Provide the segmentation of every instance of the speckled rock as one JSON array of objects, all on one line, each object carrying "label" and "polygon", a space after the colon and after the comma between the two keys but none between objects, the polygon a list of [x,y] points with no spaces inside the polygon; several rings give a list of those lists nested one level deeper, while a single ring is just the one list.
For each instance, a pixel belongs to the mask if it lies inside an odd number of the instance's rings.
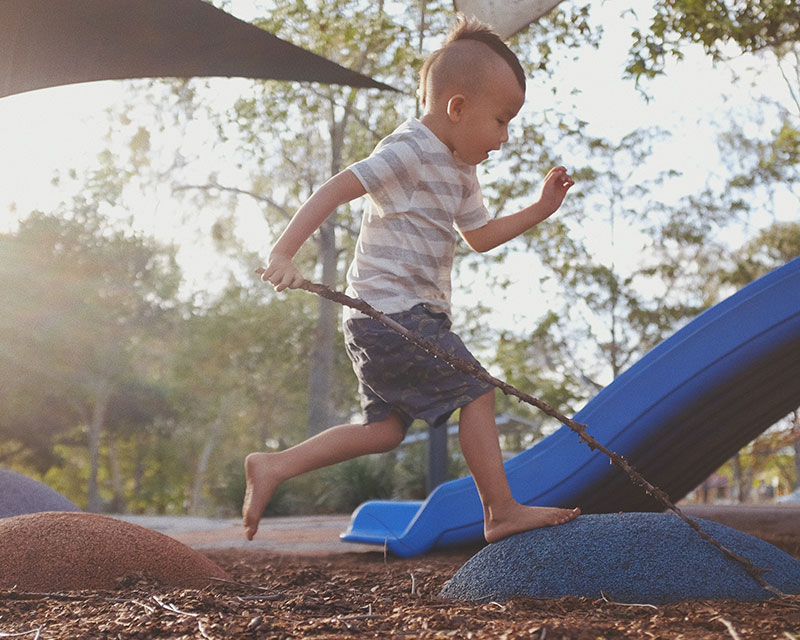
[{"label": "speckled rock", "polygon": [[152,530],[109,517],[95,514],[64,512],[43,512],[0,519],[0,587],[33,592],[53,592],[88,589],[114,589],[121,579],[133,575],[143,575],[165,585],[204,586],[213,582],[212,578],[231,579],[226,572],[205,556],[172,538]]},{"label": "speckled rock", "polygon": [[[556,598],[565,596],[604,597],[620,602],[662,604],[687,600],[720,599],[755,601],[771,598],[775,594],[761,587],[740,563],[726,556],[676,515],[652,513],[586,514],[564,525],[527,531],[487,546],[465,563],[443,589],[441,595],[448,599],[475,601],[502,601],[517,596]],[[800,562],[769,543],[721,524],[695,518],[702,529],[730,550],[749,559],[756,566],[767,570],[763,577],[770,585],[787,594],[800,593]]]},{"label": "speckled rock", "polygon": [[79,507],[61,494],[44,484],[26,476],[9,470],[0,469],[0,518],[45,511],[80,511]]}]

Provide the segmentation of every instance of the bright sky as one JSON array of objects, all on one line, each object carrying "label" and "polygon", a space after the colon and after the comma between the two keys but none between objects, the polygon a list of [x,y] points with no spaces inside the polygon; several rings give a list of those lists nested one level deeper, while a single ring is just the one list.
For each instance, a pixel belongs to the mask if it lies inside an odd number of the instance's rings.
[{"label": "bright sky", "polygon": [[[597,5],[608,33],[601,50],[587,52],[577,61],[564,61],[562,83],[580,91],[574,98],[578,117],[589,122],[593,134],[615,140],[639,126],[659,125],[674,133],[670,142],[658,148],[653,161],[662,167],[670,166],[685,172],[679,187],[687,194],[699,190],[710,173],[720,172],[720,160],[715,147],[719,114],[736,106],[744,107],[751,99],[745,82],[736,88],[731,85],[729,72],[724,68],[715,69],[701,51],[688,51],[686,60],[672,68],[668,76],[644,85],[654,98],[647,104],[636,91],[632,81],[620,79],[628,41],[618,14],[627,4],[614,0]],[[98,153],[107,145],[104,137],[107,121],[102,112],[125,102],[128,96],[125,82],[101,82],[36,91],[0,99],[0,217],[0,231],[12,229],[16,218],[35,209],[49,210],[65,196],[50,183],[55,172],[93,166]],[[181,256],[195,287],[211,287],[208,259],[213,250],[208,231],[217,212],[197,213],[190,224],[174,224],[182,214],[176,214],[168,193],[157,193],[136,212],[136,227],[182,243]],[[244,234],[255,240],[265,254],[271,242],[255,203],[243,201],[237,215]],[[756,73],[747,71],[744,59],[736,64],[738,70],[757,83],[760,92],[780,96],[785,89],[776,70],[765,67]],[[598,252],[610,247],[602,223],[595,234]],[[525,310],[520,306],[507,316],[510,323],[516,326]],[[236,81],[219,80],[219,90],[229,95]],[[239,16],[247,19],[247,0],[239,0],[236,6]],[[208,159],[209,167],[221,170],[225,160],[215,156]],[[538,95],[529,96],[528,108],[538,108]],[[511,257],[509,267],[515,269],[515,261],[525,258]]]}]

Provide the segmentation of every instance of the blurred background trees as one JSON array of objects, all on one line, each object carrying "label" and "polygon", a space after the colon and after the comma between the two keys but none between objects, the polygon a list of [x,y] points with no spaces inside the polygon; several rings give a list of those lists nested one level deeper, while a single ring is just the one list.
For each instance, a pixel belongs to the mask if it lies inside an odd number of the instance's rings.
[{"label": "blurred background trees", "polygon": [[[229,515],[238,512],[244,488],[242,461],[250,450],[284,448],[331,424],[360,417],[354,377],[341,344],[338,307],[302,292],[276,294],[253,274],[296,208],[327,178],[365,155],[404,119],[417,115],[416,76],[420,62],[449,28],[453,10],[450,2],[393,3],[334,0],[264,6],[255,22],[276,34],[400,89],[399,94],[273,81],[218,85],[204,79],[132,83],[127,105],[107,115],[107,147],[88,171],[65,169],[52,177],[65,194],[61,204],[48,211],[18,212],[19,224],[0,236],[0,366],[0,464],[41,479],[88,510]],[[800,223],[776,219],[776,208],[799,198],[800,72],[796,8],[792,3],[736,3],[658,2],[635,20],[626,72],[643,92],[689,48],[698,45],[721,66],[742,55],[780,68],[786,99],[758,95],[719,119],[718,139],[723,166],[711,168],[699,189],[686,190],[682,166],[664,166],[657,151],[671,134],[657,126],[633,129],[618,137],[597,136],[572,103],[583,79],[564,74],[566,64],[604,46],[604,29],[588,6],[564,5],[513,38],[536,96],[518,118],[503,153],[480,168],[489,210],[499,216],[531,200],[550,165],[568,163],[577,183],[559,215],[487,257],[460,252],[457,267],[456,324],[467,342],[499,376],[570,414],[677,327],[755,278],[800,254]],[[280,489],[268,513],[348,511],[366,498],[424,498],[425,446],[416,441],[388,455],[360,460],[296,479]],[[795,412],[766,433],[722,469],[742,500],[752,496],[758,477],[776,478],[780,492],[798,485],[800,429]],[[357,201],[336,212],[297,258],[307,277],[341,289],[357,232],[361,209]],[[510,450],[528,446],[560,425],[500,396],[497,408],[516,426],[505,441]],[[457,451],[451,455],[451,476],[466,473]]]}]

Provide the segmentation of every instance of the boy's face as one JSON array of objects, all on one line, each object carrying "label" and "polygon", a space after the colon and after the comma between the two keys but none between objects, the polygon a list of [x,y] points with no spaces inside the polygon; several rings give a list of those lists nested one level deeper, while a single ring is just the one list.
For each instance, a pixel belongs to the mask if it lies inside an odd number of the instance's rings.
[{"label": "boy's face", "polygon": [[475,166],[487,159],[491,151],[498,150],[508,139],[508,127],[510,122],[518,113],[524,102],[524,92],[510,68],[505,67],[506,73],[485,74],[485,80],[478,91],[464,96],[463,104],[450,115],[454,125],[451,141],[453,150],[463,162]]}]

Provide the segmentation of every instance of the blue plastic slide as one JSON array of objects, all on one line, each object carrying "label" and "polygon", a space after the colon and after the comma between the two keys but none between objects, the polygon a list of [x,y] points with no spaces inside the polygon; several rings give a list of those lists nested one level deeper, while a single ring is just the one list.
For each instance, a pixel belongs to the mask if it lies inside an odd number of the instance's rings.
[{"label": "blue plastic slide", "polygon": [[[800,404],[800,257],[752,283],[705,312],[647,354],[586,404],[573,419],[588,426],[588,432],[611,450],[621,454],[653,484],[666,491],[673,501],[679,500],[751,440]],[[661,505],[637,487],[601,453],[593,451],[565,426],[504,464],[514,497],[522,504],[581,508],[583,513],[604,513],[624,511],[661,511]],[[340,536],[343,541],[387,546],[394,555],[408,557],[452,545],[482,541],[482,508],[471,476],[441,484],[424,502],[373,501],[362,504],[353,514],[349,528]]]}]

